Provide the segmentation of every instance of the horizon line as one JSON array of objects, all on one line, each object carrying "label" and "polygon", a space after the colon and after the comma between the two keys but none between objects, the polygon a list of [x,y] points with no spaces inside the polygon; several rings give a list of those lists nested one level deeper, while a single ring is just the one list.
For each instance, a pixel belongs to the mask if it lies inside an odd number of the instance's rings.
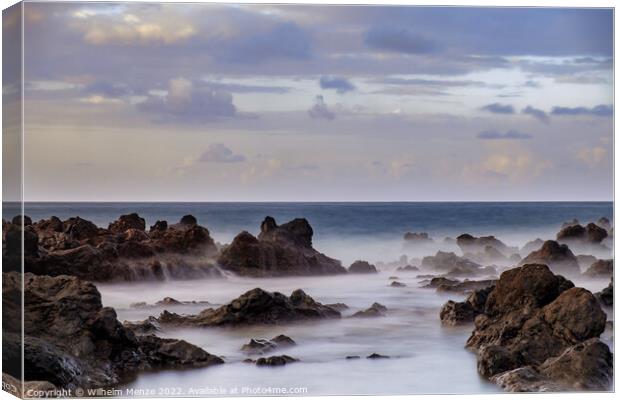
[{"label": "horizon line", "polygon": [[3,201],[3,204],[14,203],[103,203],[111,204],[116,203],[174,203],[197,204],[234,203],[256,204],[261,203],[303,204],[338,203],[436,203],[585,203],[613,203],[615,199],[602,200],[597,200],[314,200],[310,201],[292,200],[258,200],[252,201],[234,200],[212,201],[201,201],[193,200],[189,201],[177,200],[150,200],[146,201],[142,200],[33,200],[27,201],[11,200]]}]

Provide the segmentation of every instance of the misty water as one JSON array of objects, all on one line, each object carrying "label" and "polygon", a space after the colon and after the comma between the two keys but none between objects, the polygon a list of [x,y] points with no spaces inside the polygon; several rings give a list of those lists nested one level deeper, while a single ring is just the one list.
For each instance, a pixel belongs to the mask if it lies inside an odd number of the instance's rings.
[{"label": "misty water", "polygon": [[[141,373],[124,388],[157,390],[147,395],[278,394],[252,391],[258,388],[305,388],[308,395],[349,394],[484,393],[501,391],[478,376],[474,354],[463,347],[473,327],[442,327],[439,318],[440,307],[449,299],[462,300],[464,295],[440,293],[420,287],[423,279],[415,276],[428,272],[396,272],[396,260],[405,255],[410,263],[418,266],[420,257],[434,254],[439,249],[461,253],[457,247],[443,242],[444,237],[455,237],[465,232],[475,235],[494,235],[510,246],[521,247],[531,239],[553,239],[563,222],[575,218],[583,222],[595,221],[601,217],[613,218],[612,202],[593,203],[216,203],[29,203],[25,212],[35,220],[57,214],[62,219],[78,215],[105,227],[122,213],[137,212],[147,220],[147,226],[161,218],[175,223],[182,215],[192,214],[209,230],[216,241],[227,244],[243,229],[257,235],[262,218],[272,214],[280,224],[296,217],[307,217],[314,230],[313,245],[320,251],[348,265],[358,258],[378,264],[379,274],[282,278],[244,278],[227,273],[220,279],[98,284],[104,305],[114,307],[120,320],[136,321],[160,314],[164,307],[136,308],[130,304],[140,302],[153,304],[167,296],[183,301],[206,301],[211,303],[165,307],[169,311],[181,314],[195,314],[208,307],[217,307],[256,287],[289,295],[299,287],[320,303],[346,303],[350,308],[343,311],[343,318],[286,325],[236,328],[200,328],[166,329],[158,334],[164,337],[183,339],[225,359],[224,365],[205,368]],[[271,338],[280,334],[290,336],[298,345],[271,354],[288,354],[302,361],[281,367],[261,367],[242,362],[247,357],[239,349],[252,338]],[[404,246],[403,235],[405,231],[426,232],[436,240],[434,244],[412,247]],[[347,317],[378,301],[388,308],[387,316],[367,319]],[[596,293],[607,285],[608,279],[574,282]],[[407,287],[389,287],[390,276],[396,276]],[[391,359],[368,360],[364,357],[374,353],[386,355]],[[602,337],[610,345],[613,331],[609,328]],[[356,360],[346,360],[346,356],[361,356]]]}]

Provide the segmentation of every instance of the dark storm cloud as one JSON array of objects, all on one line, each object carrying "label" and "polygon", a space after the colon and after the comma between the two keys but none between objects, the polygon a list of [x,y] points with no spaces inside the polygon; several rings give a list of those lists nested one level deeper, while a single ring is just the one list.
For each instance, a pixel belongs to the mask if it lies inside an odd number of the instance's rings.
[{"label": "dark storm cloud", "polygon": [[364,38],[364,43],[370,48],[383,51],[397,52],[411,54],[426,54],[438,51],[437,43],[417,33],[413,32],[406,28],[389,26],[374,27],[366,32]]},{"label": "dark storm cloud", "polygon": [[270,60],[276,60],[285,59],[299,61],[307,60],[311,57],[312,53],[311,39],[307,33],[294,22],[285,22],[277,25],[264,32],[243,35],[236,39],[223,44],[223,48],[225,52],[225,60],[232,63],[252,64],[257,63],[261,63]]},{"label": "dark storm cloud", "polygon": [[497,103],[494,103],[483,106],[481,109],[485,111],[496,114],[514,114],[515,112],[514,108],[512,105],[508,105]]},{"label": "dark storm cloud", "polygon": [[528,106],[524,108],[521,112],[524,114],[529,115],[544,123],[548,123],[549,122],[549,118],[548,114],[544,111],[540,109],[535,108],[529,105]]},{"label": "dark storm cloud", "polygon": [[607,117],[613,115],[613,105],[599,105],[591,108],[585,107],[553,107],[551,114],[559,116],[594,116]]},{"label": "dark storm cloud", "polygon": [[504,133],[496,130],[488,130],[486,131],[480,132],[477,136],[478,139],[485,140],[500,140],[504,139],[511,140],[519,140],[530,139],[533,137],[527,133],[523,133],[516,130],[509,130]]},{"label": "dark storm cloud", "polygon": [[322,76],[319,81],[320,87],[323,89],[334,89],[340,94],[355,90],[355,86],[349,81],[345,78],[333,76]]}]

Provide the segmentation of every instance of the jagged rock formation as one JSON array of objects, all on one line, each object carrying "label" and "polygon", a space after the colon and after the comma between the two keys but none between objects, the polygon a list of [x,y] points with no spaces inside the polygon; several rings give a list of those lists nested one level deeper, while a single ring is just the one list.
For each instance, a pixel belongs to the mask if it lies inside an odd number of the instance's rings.
[{"label": "jagged rock formation", "polygon": [[[118,220],[111,223],[108,229],[100,228],[91,222],[75,216],[63,222],[57,216],[23,227],[25,240],[25,270],[39,275],[72,275],[92,281],[167,279],[171,278],[176,279],[219,276],[219,272],[210,260],[216,255],[217,249],[207,229],[196,224],[181,223],[170,226],[158,220],[157,229],[145,233],[145,220],[134,213],[120,216]],[[4,237],[3,260],[5,271],[19,270],[22,226],[14,224],[7,224]]]},{"label": "jagged rock formation", "polygon": [[[42,276],[26,273],[24,277],[24,360],[25,380],[48,382],[59,388],[99,388],[117,384],[139,371],[155,368],[199,367],[223,363],[220,358],[182,340],[164,339],[153,336],[136,336],[133,331],[125,327],[117,320],[114,309],[102,306],[100,294],[93,284],[68,276]],[[19,311],[21,305],[16,296],[21,290],[21,279],[18,273],[3,273],[3,308],[10,314]],[[9,365],[18,365],[13,360],[21,357],[21,328],[7,325],[3,339],[3,362]],[[19,376],[19,371],[6,371],[12,375]]]},{"label": "jagged rock formation", "polygon": [[319,252],[312,247],[313,230],[306,219],[295,219],[285,224],[278,226],[272,217],[266,217],[261,226],[261,232],[257,238],[247,232],[243,232],[236,236],[231,244],[224,247],[217,261],[223,268],[244,276],[272,276],[340,274],[347,272],[339,261],[331,258]]},{"label": "jagged rock formation", "polygon": [[357,260],[350,265],[348,269],[348,273],[360,274],[377,273],[377,271],[376,267],[372,264],[368,263],[367,261]]},{"label": "jagged rock formation", "polygon": [[519,265],[531,264],[535,264],[535,263],[547,265],[552,271],[569,276],[576,276],[580,274],[580,269],[576,258],[568,246],[564,244],[560,244],[555,241],[549,240],[544,242],[540,249],[532,252],[521,261]]},{"label": "jagged rock formation", "polygon": [[341,318],[340,312],[330,307],[317,302],[300,289],[296,290],[288,297],[278,292],[269,292],[256,288],[245,293],[230,303],[216,309],[208,308],[196,315],[187,316],[164,311],[157,320],[163,325],[194,326],[208,327],[217,326],[233,326],[263,324],[277,324],[316,319]]},{"label": "jagged rock formation", "polygon": [[493,290],[489,293],[484,306],[484,312],[475,318],[475,328],[467,343],[467,347],[477,351],[478,370],[481,374],[509,390],[608,390],[612,373],[611,355],[607,346],[597,338],[605,330],[606,316],[593,294],[582,288],[577,288],[569,281],[558,275],[554,275],[545,264],[527,264],[503,273]]}]

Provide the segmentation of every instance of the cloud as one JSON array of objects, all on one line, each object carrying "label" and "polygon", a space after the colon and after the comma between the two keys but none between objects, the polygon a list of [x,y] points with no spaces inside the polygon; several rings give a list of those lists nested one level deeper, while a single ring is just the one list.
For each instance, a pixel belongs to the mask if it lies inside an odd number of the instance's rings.
[{"label": "cloud", "polygon": [[602,162],[607,154],[607,150],[605,148],[598,146],[590,148],[583,148],[578,151],[577,155],[577,159],[585,163],[591,167],[593,167]]},{"label": "cloud", "polygon": [[370,48],[383,51],[411,54],[424,54],[433,53],[438,50],[437,44],[433,41],[424,37],[405,28],[397,27],[384,26],[373,28],[367,31],[364,37],[364,43]]},{"label": "cloud", "polygon": [[322,119],[331,120],[335,119],[335,113],[329,110],[328,106],[326,104],[322,95],[317,95],[315,98],[315,102],[314,106],[310,109],[308,111],[309,116],[314,119]]},{"label": "cloud", "polygon": [[535,108],[529,105],[521,111],[523,114],[530,115],[535,118],[544,123],[549,123],[549,118],[548,114],[544,111],[540,109]]},{"label": "cloud", "polygon": [[561,116],[596,116],[605,117],[613,115],[613,105],[599,105],[591,108],[585,107],[553,107],[551,114]]},{"label": "cloud", "polygon": [[132,92],[124,85],[120,84],[115,84],[104,81],[97,81],[92,83],[85,86],[83,90],[86,94],[96,95],[104,97],[112,98],[116,98],[124,96]]},{"label": "cloud", "polygon": [[531,135],[514,130],[509,130],[504,133],[494,130],[488,130],[486,131],[480,132],[477,136],[478,139],[487,140],[500,140],[504,139],[515,140],[531,139],[532,137]]},{"label": "cloud", "polygon": [[289,93],[292,88],[281,86],[254,85],[235,83],[223,82],[209,81],[205,81],[205,84],[213,89],[222,90],[232,93],[273,93],[280,94]]},{"label": "cloud", "polygon": [[[116,23],[106,22],[108,23],[95,23],[88,28],[84,34],[83,38],[86,43],[96,45],[110,44],[131,45],[165,44],[168,45],[188,39],[196,34],[196,29],[192,25],[185,22],[175,23],[173,19],[169,19],[169,23],[159,22],[142,22],[135,17],[125,16],[122,22]],[[88,19],[87,15],[81,19]]]},{"label": "cloud", "polygon": [[515,112],[514,107],[511,105],[506,105],[498,103],[493,103],[482,107],[481,109],[495,114],[514,114]]},{"label": "cloud", "polygon": [[193,82],[184,78],[176,78],[169,81],[167,90],[164,95],[150,94],[146,100],[137,104],[137,108],[141,111],[152,114],[156,122],[187,122],[202,123],[238,115],[231,93],[212,89],[205,85]]},{"label": "cloud", "polygon": [[322,76],[319,81],[321,89],[335,89],[338,93],[342,94],[351,91],[355,90],[355,86],[345,78],[338,77],[332,76]]},{"label": "cloud", "polygon": [[270,60],[280,60],[285,59],[301,61],[310,59],[312,53],[311,40],[308,34],[303,30],[294,22],[283,22],[263,32],[248,32],[232,40],[226,40],[217,45],[225,52],[225,60],[232,63],[248,64],[261,63]]},{"label": "cloud", "polygon": [[246,156],[239,154],[235,154],[232,150],[221,143],[216,143],[210,145],[206,151],[202,153],[198,159],[198,161],[203,162],[230,163],[242,162],[246,160]]}]

